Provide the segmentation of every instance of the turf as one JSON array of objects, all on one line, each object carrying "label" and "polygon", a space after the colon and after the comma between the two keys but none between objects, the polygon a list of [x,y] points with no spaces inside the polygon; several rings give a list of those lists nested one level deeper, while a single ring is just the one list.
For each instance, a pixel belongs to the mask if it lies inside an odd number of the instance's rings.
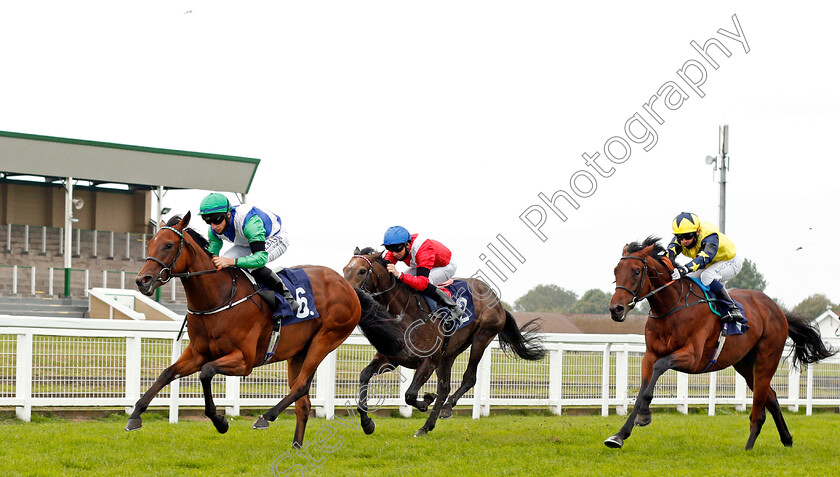
[{"label": "turf", "polygon": [[394,476],[417,475],[457,476],[488,475],[746,475],[837,475],[836,437],[840,415],[820,412],[812,416],[790,413],[784,414],[794,437],[794,447],[784,448],[770,416],[752,452],[743,451],[748,435],[748,415],[742,412],[711,417],[702,414],[683,415],[655,409],[651,426],[635,429],[622,450],[605,448],[603,440],[617,431],[624,419],[619,416],[557,416],[533,414],[499,414],[477,420],[461,416],[442,422],[425,438],[412,437],[425,418],[376,417],[376,432],[368,437],[346,420],[309,419],[306,453],[290,449],[295,419],[283,415],[265,431],[251,430],[251,417],[232,418],[229,433],[220,436],[206,419],[184,421],[172,426],[164,416],[148,414],[140,431],[124,432],[125,416],[79,422],[34,416],[31,424],[10,419],[0,422],[0,475],[144,475],[263,475]]}]

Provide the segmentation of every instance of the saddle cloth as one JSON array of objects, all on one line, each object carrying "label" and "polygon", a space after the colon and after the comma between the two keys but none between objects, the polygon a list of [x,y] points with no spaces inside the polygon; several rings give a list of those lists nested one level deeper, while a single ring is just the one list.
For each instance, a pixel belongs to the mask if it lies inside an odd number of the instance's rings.
[{"label": "saddle cloth", "polygon": [[[708,299],[710,300],[708,304],[712,312],[719,316],[726,314],[731,303],[713,292],[698,279],[694,277],[688,277],[704,291]],[[735,304],[741,312],[743,318],[736,322],[729,322],[725,323],[727,330],[727,336],[735,335],[744,333],[749,329],[749,325],[747,325],[746,312],[742,304],[735,300]]]},{"label": "saddle cloth", "polygon": [[[315,301],[312,290],[311,282],[304,270],[297,268],[285,268],[280,271],[277,274],[294,296],[299,305],[297,313],[293,314],[290,306],[283,296],[275,292],[276,306],[273,317],[276,320],[280,320],[281,326],[285,326],[316,318],[320,316],[316,308]],[[268,289],[262,284],[255,280],[250,274],[245,274],[260,287]]]},{"label": "saddle cloth", "polygon": [[[452,296],[453,300],[459,307],[464,312],[455,328],[457,330],[462,328],[472,322],[475,316],[475,311],[473,298],[466,281],[462,280],[451,280],[442,288]],[[430,297],[423,295],[433,313],[439,309],[443,309],[439,314],[444,320],[449,319],[451,313],[449,309],[440,305]]]}]

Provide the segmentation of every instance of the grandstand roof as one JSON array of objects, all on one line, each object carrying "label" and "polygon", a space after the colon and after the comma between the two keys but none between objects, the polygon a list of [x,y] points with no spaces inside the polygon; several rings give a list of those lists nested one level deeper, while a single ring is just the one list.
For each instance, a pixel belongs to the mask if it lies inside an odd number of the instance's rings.
[{"label": "grandstand roof", "polygon": [[153,188],[157,187],[214,190],[246,194],[248,192],[260,160],[251,158],[138,146],[0,131],[0,171],[9,176],[16,174],[87,180],[95,184],[102,183],[127,184],[144,188]]}]

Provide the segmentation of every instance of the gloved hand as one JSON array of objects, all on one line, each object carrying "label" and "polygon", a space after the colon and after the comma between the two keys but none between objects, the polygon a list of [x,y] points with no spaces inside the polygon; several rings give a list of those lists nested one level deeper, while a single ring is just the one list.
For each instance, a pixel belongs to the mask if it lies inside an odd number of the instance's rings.
[{"label": "gloved hand", "polygon": [[686,268],[682,266],[677,266],[679,267],[675,267],[673,271],[671,276],[672,280],[677,280],[688,273],[688,272]]}]

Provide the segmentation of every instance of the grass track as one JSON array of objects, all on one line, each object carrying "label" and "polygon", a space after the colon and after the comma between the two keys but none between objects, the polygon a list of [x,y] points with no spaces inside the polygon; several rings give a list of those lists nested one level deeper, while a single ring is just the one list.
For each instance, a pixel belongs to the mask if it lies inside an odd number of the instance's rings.
[{"label": "grass track", "polygon": [[[125,418],[117,415],[103,420],[76,422],[35,416],[32,424],[11,420],[0,421],[0,475],[173,475],[304,475],[289,472],[302,465],[309,475],[340,476],[471,475],[705,475],[748,476],[761,475],[822,476],[837,475],[838,453],[835,438],[840,420],[839,414],[821,413],[810,416],[788,413],[784,414],[794,437],[794,447],[784,448],[770,416],[753,452],[742,451],[748,436],[748,414],[740,413],[711,417],[701,414],[682,415],[654,409],[654,422],[646,428],[636,428],[621,450],[608,449],[601,442],[619,428],[624,419],[619,416],[564,416],[499,414],[476,421],[462,416],[443,422],[426,438],[410,437],[424,423],[422,416],[409,419],[377,417],[377,430],[371,437],[336,422],[310,418],[307,435],[311,463],[301,454],[290,451],[294,422],[292,416],[282,416],[266,431],[253,431],[251,417],[233,418],[228,434],[218,435],[208,420],[184,421],[171,426],[164,416],[148,415],[141,431],[124,432]],[[337,448],[331,454],[316,448],[318,430],[325,445]]]}]

